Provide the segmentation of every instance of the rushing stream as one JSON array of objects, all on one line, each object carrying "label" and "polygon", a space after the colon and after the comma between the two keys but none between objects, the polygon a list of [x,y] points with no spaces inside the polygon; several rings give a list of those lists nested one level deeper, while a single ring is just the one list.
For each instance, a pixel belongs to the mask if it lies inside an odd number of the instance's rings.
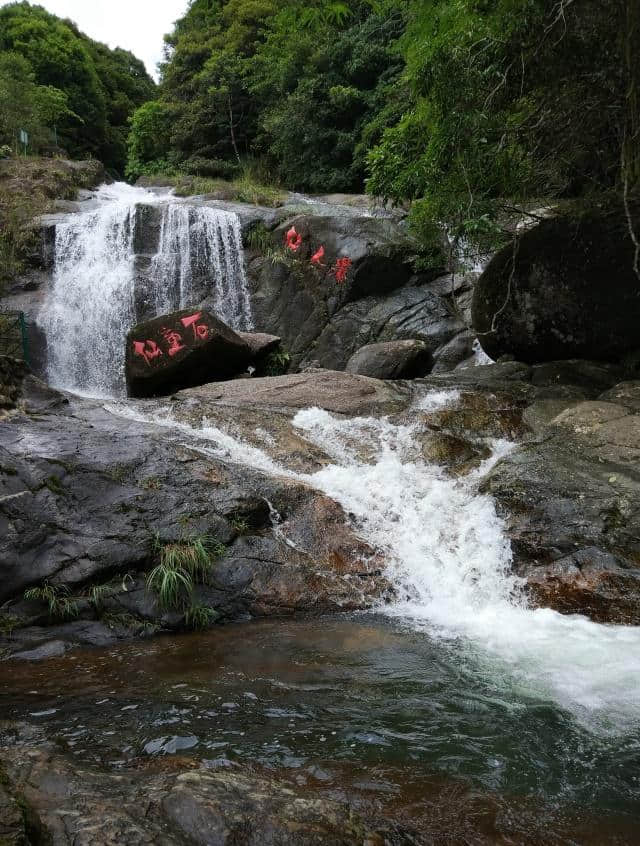
[{"label": "rushing stream", "polygon": [[[40,666],[18,665],[0,684],[0,702],[7,717],[31,723],[79,757],[119,768],[143,758],[180,754],[197,758],[211,768],[249,764],[289,771],[306,783],[375,796],[381,804],[391,800],[419,819],[432,782],[449,780],[508,802],[491,824],[518,843],[632,843],[640,820],[640,630],[527,607],[519,580],[510,572],[511,549],[492,499],[478,490],[483,475],[512,445],[491,442],[492,458],[467,477],[455,478],[421,458],[418,423],[369,418],[345,419],[315,408],[300,411],[292,423],[300,434],[329,457],[329,465],[308,475],[277,463],[263,450],[205,421],[198,428],[179,421],[168,408],[152,414],[134,402],[111,401],[107,410],[162,429],[164,436],[220,459],[307,483],[340,503],[362,536],[385,555],[398,600],[366,614],[301,623],[274,622],[229,626],[203,634],[143,641],[101,651],[78,652]],[[116,398],[121,391],[123,337],[134,321],[134,223],[137,194],[119,189],[95,211],[76,216],[58,230],[55,287],[47,319],[51,379],[55,385]],[[189,302],[194,264],[213,266],[218,314],[238,328],[250,322],[237,218],[216,210],[195,208],[164,200],[159,248],[150,265],[158,313]],[[413,416],[456,400],[454,392],[428,393],[415,400]],[[69,350],[92,348],[91,357],[73,357]]]},{"label": "rushing stream", "polygon": [[[599,734],[636,733],[640,725],[640,627],[595,624],[584,617],[563,615],[549,609],[529,609],[521,595],[518,579],[510,573],[511,549],[491,498],[477,491],[482,474],[511,447],[505,442],[493,442],[493,457],[468,477],[450,478],[442,468],[422,460],[416,438],[417,425],[398,425],[384,418],[342,419],[317,408],[299,412],[293,422],[309,441],[330,456],[333,463],[312,475],[298,474],[274,462],[266,452],[237,439],[205,421],[200,429],[175,420],[169,408],[150,417],[129,405],[110,406],[116,413],[161,425],[199,444],[202,452],[275,474],[288,475],[312,485],[340,503],[372,546],[385,552],[399,601],[380,610],[403,624],[438,640],[463,644],[467,654],[510,696],[516,690],[569,711],[575,719]],[[455,398],[455,393],[429,393],[415,404],[415,412],[444,405]]]}]

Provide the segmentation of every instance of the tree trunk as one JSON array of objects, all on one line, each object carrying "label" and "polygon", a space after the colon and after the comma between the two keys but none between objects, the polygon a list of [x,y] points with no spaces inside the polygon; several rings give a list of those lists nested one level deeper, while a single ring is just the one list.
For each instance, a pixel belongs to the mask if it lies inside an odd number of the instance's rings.
[{"label": "tree trunk", "polygon": [[241,165],[241,160],[237,146],[236,142],[234,125],[233,116],[231,94],[229,91],[228,100],[229,118],[231,139],[232,145],[239,165]]},{"label": "tree trunk", "polygon": [[626,107],[623,158],[623,178],[628,189],[637,188],[640,184],[640,4],[639,0],[626,0],[626,21],[624,47],[627,85],[626,94]]}]

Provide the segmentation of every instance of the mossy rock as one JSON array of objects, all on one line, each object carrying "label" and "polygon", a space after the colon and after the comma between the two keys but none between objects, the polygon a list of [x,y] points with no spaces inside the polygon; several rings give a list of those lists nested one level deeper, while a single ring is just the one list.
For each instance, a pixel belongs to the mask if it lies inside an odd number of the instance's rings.
[{"label": "mossy rock", "polygon": [[[623,202],[620,197],[607,197],[590,206],[567,206],[554,217],[543,221],[496,254],[475,286],[472,310],[473,324],[485,352],[495,359],[504,354],[512,354],[517,360],[531,363],[573,358],[610,361],[618,361],[640,347],[640,277],[634,269],[635,251]],[[630,217],[636,232],[640,234],[640,198],[636,197],[629,202]]]}]

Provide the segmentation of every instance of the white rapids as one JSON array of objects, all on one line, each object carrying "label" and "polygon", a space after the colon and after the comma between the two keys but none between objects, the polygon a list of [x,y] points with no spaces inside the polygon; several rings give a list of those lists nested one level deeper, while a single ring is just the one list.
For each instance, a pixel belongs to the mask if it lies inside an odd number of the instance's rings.
[{"label": "white rapids", "polygon": [[157,194],[121,183],[99,188],[96,194],[97,206],[88,211],[69,215],[56,226],[54,273],[53,284],[38,318],[46,336],[48,380],[54,387],[96,397],[123,396],[125,391],[124,372],[125,336],[136,322],[136,285],[141,271],[136,265],[136,218],[138,205],[160,205],[162,212],[159,242],[149,270],[156,315],[196,305],[195,278],[205,279],[210,286],[216,314],[234,329],[251,329],[252,322],[239,219],[234,213],[201,205],[189,205],[167,194]]},{"label": "white rapids", "polygon": [[[297,474],[273,461],[265,452],[204,421],[198,429],[174,420],[168,408],[152,416],[139,414],[132,406],[107,406],[113,413],[171,428],[181,438],[197,444],[201,452],[259,470],[299,479],[337,500],[353,518],[362,537],[386,555],[389,576],[397,590],[397,601],[375,610],[431,637],[455,642],[462,649],[459,653],[490,675],[505,694],[511,691],[562,706],[594,731],[623,733],[640,724],[640,627],[596,624],[579,615],[565,616],[549,609],[529,609],[522,594],[520,580],[511,573],[511,548],[492,499],[477,490],[482,476],[512,445],[494,441],[492,458],[467,478],[454,479],[423,459],[416,444],[416,425],[397,425],[384,418],[341,419],[317,408],[298,412],[293,423],[310,442],[324,450],[333,463],[310,475]],[[441,407],[456,398],[455,392],[432,392],[421,399],[418,408]]]}]

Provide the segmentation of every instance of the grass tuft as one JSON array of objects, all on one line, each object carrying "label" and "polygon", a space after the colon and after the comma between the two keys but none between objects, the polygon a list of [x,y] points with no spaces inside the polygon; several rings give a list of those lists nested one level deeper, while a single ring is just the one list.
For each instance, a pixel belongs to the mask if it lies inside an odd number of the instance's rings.
[{"label": "grass tuft", "polygon": [[187,610],[185,614],[185,623],[187,627],[196,630],[202,630],[208,628],[216,621],[219,616],[218,612],[211,608],[199,603],[193,603]]},{"label": "grass tuft", "polygon": [[47,604],[50,618],[54,620],[68,620],[77,618],[79,611],[78,603],[69,597],[69,589],[65,586],[55,586],[46,581],[40,586],[26,590],[23,597],[27,600],[41,601]]},{"label": "grass tuft", "polygon": [[153,543],[153,551],[160,561],[147,577],[147,587],[156,593],[160,605],[166,610],[181,610],[188,607],[195,583],[207,583],[214,561],[226,552],[226,546],[206,535],[202,535],[176,542],[163,543],[157,536]]}]

